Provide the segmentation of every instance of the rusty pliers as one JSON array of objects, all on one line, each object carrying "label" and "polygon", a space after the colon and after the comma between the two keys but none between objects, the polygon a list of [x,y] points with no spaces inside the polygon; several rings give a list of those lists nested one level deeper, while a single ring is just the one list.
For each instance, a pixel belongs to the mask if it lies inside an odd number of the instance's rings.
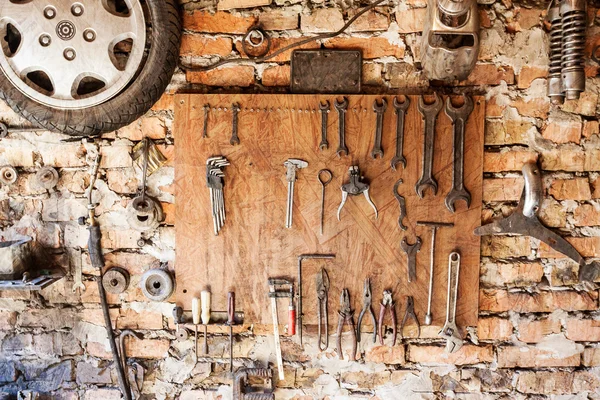
[{"label": "rusty pliers", "polygon": [[[324,352],[328,347],[328,340],[329,336],[328,331],[328,294],[330,283],[328,275],[325,269],[323,267],[320,272],[316,277],[316,284],[318,304],[317,317],[318,315],[318,337],[319,349]],[[322,327],[324,324],[325,335],[325,339],[322,338]]]},{"label": "rusty pliers", "polygon": [[409,318],[413,319],[416,325],[417,329],[417,338],[421,337],[420,336],[420,325],[417,317],[414,310],[414,300],[412,296],[407,296],[406,310],[403,319],[400,326],[401,340],[404,336],[403,335],[404,328],[406,323]]},{"label": "rusty pliers", "polygon": [[389,309],[391,315],[393,332],[393,338],[391,346],[395,345],[397,334],[397,321],[395,308],[395,304],[392,297],[392,290],[384,290],[383,294],[383,298],[381,304],[379,319],[378,329],[380,338],[380,344],[384,345],[383,326],[386,309]]},{"label": "rusty pliers", "polygon": [[352,343],[351,361],[354,361],[356,357],[357,346],[356,335],[353,318],[354,312],[350,306],[349,294],[348,289],[343,289],[340,298],[340,302],[339,319],[337,331],[337,350],[340,360],[344,359],[341,347],[343,326],[345,322],[350,328]]},{"label": "rusty pliers", "polygon": [[366,312],[368,311],[371,317],[373,325],[373,343],[376,343],[377,331],[377,322],[375,314],[372,307],[372,296],[370,282],[370,278],[367,278],[364,283],[363,298],[363,306],[360,313],[357,321],[356,336],[358,342],[361,342],[361,328],[362,320]]}]

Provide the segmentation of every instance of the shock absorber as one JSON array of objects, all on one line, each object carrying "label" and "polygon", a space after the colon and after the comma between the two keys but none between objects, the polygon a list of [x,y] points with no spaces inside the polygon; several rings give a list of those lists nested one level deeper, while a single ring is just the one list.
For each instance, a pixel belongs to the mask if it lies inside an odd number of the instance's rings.
[{"label": "shock absorber", "polygon": [[549,10],[548,15],[548,19],[551,25],[550,32],[550,41],[549,56],[550,60],[548,86],[548,95],[550,98],[552,104],[562,104],[564,101],[563,85],[561,73],[562,69],[562,38],[563,34],[562,25],[562,19],[560,15],[560,6],[559,2],[555,0]]},{"label": "shock absorber", "polygon": [[563,0],[560,6],[560,12],[562,19],[562,59],[561,61],[563,88],[564,93],[567,100],[579,99],[580,95],[585,89],[584,55],[585,39],[586,17],[586,0]]}]

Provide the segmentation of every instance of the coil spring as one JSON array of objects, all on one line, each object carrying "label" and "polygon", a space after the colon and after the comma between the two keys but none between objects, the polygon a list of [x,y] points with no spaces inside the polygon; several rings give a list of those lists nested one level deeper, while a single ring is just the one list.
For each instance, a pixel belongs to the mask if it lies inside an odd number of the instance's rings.
[{"label": "coil spring", "polygon": [[550,51],[549,58],[550,56],[549,73],[549,77],[560,77],[561,73],[562,65],[562,39],[563,33],[562,24],[562,20],[559,13],[556,11],[555,16],[551,21],[550,40]]},{"label": "coil spring", "polygon": [[572,70],[583,70],[584,62],[585,33],[586,23],[586,12],[582,10],[572,10],[562,14],[562,58],[561,62],[563,71],[567,69]]}]

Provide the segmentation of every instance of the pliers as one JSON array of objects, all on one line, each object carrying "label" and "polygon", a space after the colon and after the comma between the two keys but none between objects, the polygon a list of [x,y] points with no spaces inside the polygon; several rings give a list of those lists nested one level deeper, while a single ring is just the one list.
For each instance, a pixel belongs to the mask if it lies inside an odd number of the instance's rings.
[{"label": "pliers", "polygon": [[[316,284],[318,304],[317,317],[318,315],[318,337],[319,349],[324,352],[328,347],[328,336],[329,338],[328,329],[328,292],[330,285],[329,277],[325,269],[323,267],[320,272],[316,277]],[[325,340],[322,339],[322,329],[323,323],[324,321]]]},{"label": "pliers", "polygon": [[373,326],[373,343],[376,343],[377,331],[377,322],[375,314],[372,307],[372,296],[370,284],[370,278],[367,278],[364,283],[363,298],[363,306],[359,315],[357,323],[356,333],[357,341],[361,343],[361,326],[362,320],[365,314],[368,310],[372,320]]},{"label": "pliers", "polygon": [[339,319],[337,331],[337,350],[340,360],[344,360],[341,346],[343,326],[345,322],[350,328],[352,343],[352,352],[350,356],[352,361],[356,359],[357,344],[356,335],[353,318],[354,312],[350,306],[349,294],[348,289],[343,289],[340,298],[340,302]]},{"label": "pliers", "polygon": [[385,310],[389,309],[391,314],[393,333],[393,340],[391,346],[395,345],[397,334],[397,321],[395,308],[395,304],[392,297],[392,290],[384,290],[383,294],[383,298],[381,304],[378,329],[380,338],[380,344],[383,345],[384,343],[383,330],[383,326],[385,314]]},{"label": "pliers", "polygon": [[417,327],[417,338],[421,337],[420,336],[420,325],[415,313],[414,308],[414,300],[412,296],[408,296],[407,298],[406,309],[400,328],[401,338],[403,338],[403,331],[405,324],[408,319],[408,318],[412,318],[414,320]]},{"label": "pliers", "polygon": [[342,196],[342,200],[338,209],[337,216],[338,220],[340,220],[341,211],[347,200],[349,194],[355,196],[363,194],[367,201],[375,211],[375,219],[379,218],[378,217],[378,211],[375,205],[371,199],[369,193],[369,184],[362,181],[362,177],[360,175],[360,171],[358,165],[349,167],[350,182],[349,182],[341,186]]}]

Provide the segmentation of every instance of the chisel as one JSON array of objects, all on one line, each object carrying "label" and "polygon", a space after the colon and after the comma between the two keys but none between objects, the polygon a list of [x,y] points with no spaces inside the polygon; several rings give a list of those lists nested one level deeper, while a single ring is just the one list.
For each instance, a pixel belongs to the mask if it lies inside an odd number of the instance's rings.
[{"label": "chisel", "polygon": [[211,293],[206,290],[201,292],[202,313],[201,317],[204,328],[204,339],[203,354],[208,355],[207,329],[207,325],[210,320],[211,298]]}]

